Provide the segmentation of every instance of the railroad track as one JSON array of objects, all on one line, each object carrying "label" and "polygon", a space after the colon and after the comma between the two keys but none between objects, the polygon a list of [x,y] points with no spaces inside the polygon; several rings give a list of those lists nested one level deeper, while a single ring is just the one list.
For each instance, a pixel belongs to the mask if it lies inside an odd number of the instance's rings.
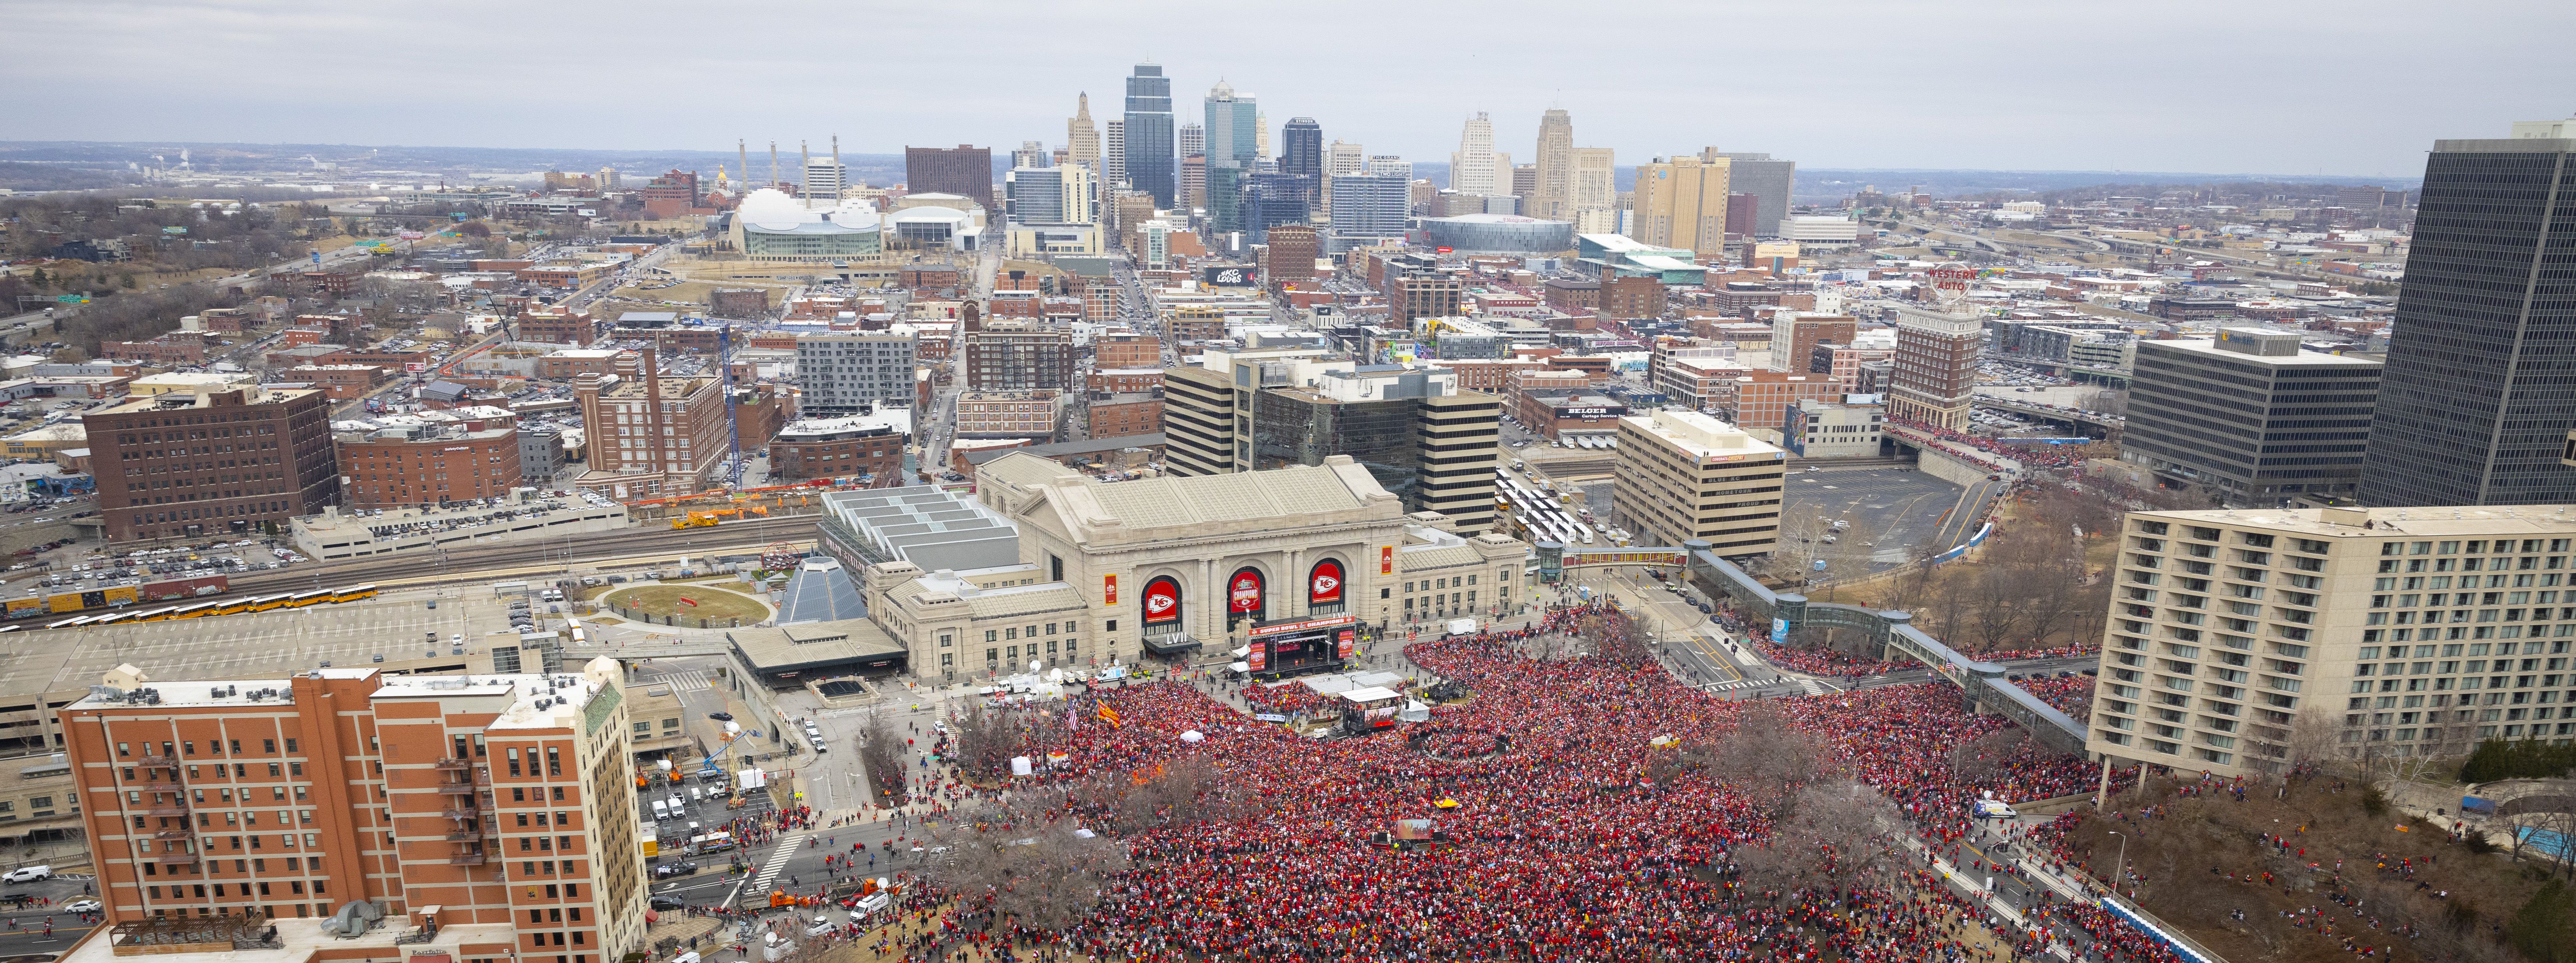
[{"label": "railroad track", "polygon": [[[639,529],[573,538],[569,553],[562,541],[554,539],[449,549],[442,562],[437,552],[417,549],[389,554],[294,566],[286,570],[232,576],[229,592],[261,594],[283,589],[373,581],[380,585],[412,585],[475,580],[505,569],[510,574],[538,574],[582,567],[603,567],[691,555],[730,553],[780,541],[809,542],[818,517],[809,515],[731,522],[708,528],[677,530],[662,528]],[[440,572],[387,580],[379,575],[389,570],[419,569],[425,565],[440,568]]]}]

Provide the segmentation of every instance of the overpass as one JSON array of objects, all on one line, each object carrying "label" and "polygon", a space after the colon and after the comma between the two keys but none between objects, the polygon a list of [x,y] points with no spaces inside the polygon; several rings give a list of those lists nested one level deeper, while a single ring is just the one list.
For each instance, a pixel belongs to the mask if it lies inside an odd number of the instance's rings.
[{"label": "overpass", "polygon": [[2100,429],[2104,437],[2116,434],[2125,426],[2125,419],[2119,416],[2096,414],[2059,407],[2049,407],[2021,401],[1977,394],[1972,401],[1973,405],[2082,428]]},{"label": "overpass", "polygon": [[[1695,586],[1712,598],[1725,597],[1750,626],[1768,622],[1774,642],[1784,641],[1788,632],[1806,624],[1864,632],[1889,653],[1924,664],[1934,675],[1961,689],[1977,712],[1993,712],[2021,726],[2037,740],[2063,753],[2083,754],[2085,733],[2080,723],[2006,678],[2008,671],[2005,665],[1971,659],[1911,625],[1910,612],[1873,610],[1857,605],[1811,602],[1804,595],[1777,592],[1765,586],[1738,567],[1715,555],[1709,542],[1692,539],[1679,548],[1628,548],[1620,552],[1639,559],[1624,564],[1667,565],[1678,559]],[[1542,542],[1538,548],[1541,577],[1552,581],[1571,565],[1622,564],[1589,557],[1606,553],[1570,553]]]}]

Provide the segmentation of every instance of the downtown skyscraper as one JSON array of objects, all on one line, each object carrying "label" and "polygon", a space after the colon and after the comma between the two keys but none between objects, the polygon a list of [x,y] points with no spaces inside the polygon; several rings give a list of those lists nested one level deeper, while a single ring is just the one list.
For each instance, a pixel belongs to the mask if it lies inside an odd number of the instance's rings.
[{"label": "downtown skyscraper", "polygon": [[2364,456],[2360,501],[2374,507],[2560,504],[2576,500],[2576,472],[2565,451],[2576,428],[2576,288],[2576,163],[2576,121],[2515,123],[2509,139],[2437,140],[2428,158],[2410,254],[2391,329],[2387,362]]},{"label": "downtown skyscraper", "polygon": [[1487,113],[1480,112],[1463,127],[1459,150],[1452,155],[1449,176],[1449,188],[1462,194],[1491,195],[1503,192],[1494,144],[1491,120]]},{"label": "downtown skyscraper", "polygon": [[1175,206],[1176,186],[1174,172],[1174,120],[1172,110],[1170,81],[1158,64],[1137,64],[1126,82],[1123,131],[1125,154],[1124,173],[1134,189],[1154,195],[1157,205],[1167,209]]}]

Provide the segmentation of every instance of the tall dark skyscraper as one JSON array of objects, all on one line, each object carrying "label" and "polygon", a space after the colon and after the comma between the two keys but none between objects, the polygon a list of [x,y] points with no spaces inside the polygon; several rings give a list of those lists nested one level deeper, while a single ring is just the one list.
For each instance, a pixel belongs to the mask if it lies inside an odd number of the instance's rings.
[{"label": "tall dark skyscraper", "polygon": [[2360,500],[2371,506],[2511,505],[2576,502],[2576,471],[2559,460],[2576,416],[2576,256],[2576,142],[2567,123],[2516,124],[2512,139],[2438,140],[2428,160],[2412,245],[2391,332],[2386,368],[2366,450]]},{"label": "tall dark skyscraper", "polygon": [[1158,208],[1175,208],[1174,127],[1170,82],[1159,65],[1139,63],[1127,80],[1124,110],[1125,169],[1132,188],[1154,195]]},{"label": "tall dark skyscraper", "polygon": [[1305,175],[1320,180],[1324,173],[1322,136],[1319,124],[1310,117],[1296,117],[1289,120],[1282,130],[1282,152],[1278,160],[1279,171],[1284,174]]}]

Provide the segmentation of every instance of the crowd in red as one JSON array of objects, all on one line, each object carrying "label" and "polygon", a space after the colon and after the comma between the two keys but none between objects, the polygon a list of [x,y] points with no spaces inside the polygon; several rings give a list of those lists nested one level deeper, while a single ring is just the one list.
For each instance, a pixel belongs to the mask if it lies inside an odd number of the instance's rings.
[{"label": "crowd in red", "polygon": [[1935,427],[1918,421],[1890,417],[1889,421],[1925,434],[1955,450],[1963,448],[1982,453],[1982,457],[1970,456],[1996,467],[2059,468],[2080,465],[2084,459],[2080,453],[2087,445],[2005,444],[1991,437]]},{"label": "crowd in red", "polygon": [[[1060,776],[1133,771],[1184,753],[1206,753],[1228,794],[1257,806],[1256,815],[1146,830],[1126,839],[1137,861],[1088,920],[1057,936],[1063,948],[1103,958],[1298,961],[1434,959],[1582,960],[1812,958],[1830,947],[1846,960],[1959,959],[1965,951],[1941,925],[1959,910],[1939,891],[1817,893],[1802,903],[1741,887],[1727,871],[1729,850],[1768,833],[1760,808],[1708,771],[1686,772],[1662,785],[1646,775],[1662,738],[1711,743],[1731,730],[1741,707],[1681,684],[1658,668],[1593,656],[1539,661],[1481,635],[1413,645],[1404,653],[1415,665],[1475,690],[1471,702],[1439,707],[1405,734],[1317,742],[1254,721],[1188,684],[1164,681],[1082,693],[1070,708],[1079,726],[1049,731],[1071,757]],[[1882,790],[1930,840],[1956,839],[1968,831],[1964,807],[1982,789],[2006,799],[2043,798],[2090,789],[2092,771],[2080,759],[2028,749],[1976,786],[1953,778],[1948,751],[2005,723],[1967,712],[1954,689],[1919,684],[1779,702],[1784,714],[1848,772]],[[1397,852],[1368,842],[1398,819],[1434,819],[1444,841]],[[1559,630],[1587,613],[1569,610],[1549,616]],[[1193,745],[1178,738],[1191,729],[1206,737]],[[1117,724],[1091,721],[1112,708]]]},{"label": "crowd in red", "polygon": [[2018,683],[2025,691],[2074,718],[2081,720],[2089,717],[2089,704],[2097,681],[2093,676],[2077,675],[2070,678],[2059,678],[2034,676]]}]

